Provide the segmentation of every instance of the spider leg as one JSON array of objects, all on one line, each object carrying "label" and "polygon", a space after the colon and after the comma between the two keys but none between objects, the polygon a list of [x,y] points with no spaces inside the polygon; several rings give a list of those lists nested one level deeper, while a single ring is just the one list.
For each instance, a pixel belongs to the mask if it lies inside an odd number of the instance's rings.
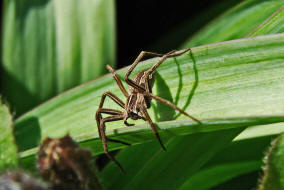
[{"label": "spider leg", "polygon": [[106,65],[106,67],[109,71],[110,72],[112,73],[113,77],[115,80],[120,89],[126,98],[129,96],[128,92],[126,90],[121,81],[118,77],[114,70],[113,69],[110,65]]},{"label": "spider leg", "polygon": [[142,108],[141,110],[146,119],[150,125],[153,131],[161,146],[164,151],[166,151],[166,149],[163,143],[162,142],[158,132],[155,126],[148,113],[146,108]]},{"label": "spider leg", "polygon": [[[96,113],[96,119],[98,130],[99,131],[99,127],[102,119],[102,115],[101,115],[102,113],[106,114],[115,115],[122,115],[123,113],[123,112],[116,110],[103,108],[99,108]],[[99,134],[101,139],[101,136],[99,132]]]},{"label": "spider leg", "polygon": [[[110,109],[103,108],[99,108],[96,113],[96,120],[98,128],[98,132],[99,130],[100,123],[102,119],[102,115],[101,115],[102,113],[106,114],[115,115],[123,115],[124,113],[122,111]],[[112,139],[111,139],[107,137],[106,136],[107,141],[119,143],[130,146],[131,144],[128,143],[123,141]],[[101,134],[99,132],[99,136],[102,140]],[[105,130],[105,125],[104,128]]]},{"label": "spider leg", "polygon": [[124,119],[124,124],[127,126],[134,126],[136,124],[132,124],[128,123],[126,119]]},{"label": "spider leg", "polygon": [[100,103],[99,108],[102,108],[106,97],[109,97],[120,106],[124,109],[125,109],[125,105],[122,100],[117,97],[117,96],[110,92],[105,92],[102,96]]},{"label": "spider leg", "polygon": [[153,56],[157,56],[162,57],[163,55],[164,54],[160,54],[144,51],[142,51],[138,56],[131,66],[130,67],[126,73],[124,77],[125,82],[129,85],[133,87],[142,91],[145,91],[145,89],[133,81],[134,80],[129,79],[129,77],[132,72],[137,65],[145,55]]},{"label": "spider leg", "polygon": [[156,96],[149,92],[144,92],[143,94],[146,96],[148,96],[156,100],[169,106],[183,114],[195,121],[199,123],[200,124],[201,122],[197,119],[192,116],[191,116],[181,109],[169,101],[160,97]]},{"label": "spider leg", "polygon": [[190,48],[187,49],[179,51],[175,51],[175,50],[170,52],[166,54],[159,54],[150,52],[142,51],[131,66],[130,67],[126,73],[124,79],[126,83],[134,88],[135,88],[143,92],[143,91],[147,90],[133,81],[134,80],[129,79],[129,77],[132,72],[142,58],[146,55],[157,56],[162,57],[153,67],[148,70],[146,78],[148,78],[149,75],[155,71],[157,67],[163,63],[165,59],[166,59],[169,57],[173,57],[181,55],[191,50]]},{"label": "spider leg", "polygon": [[124,116],[125,115],[115,115],[111,116],[104,118],[100,120],[99,130],[100,136],[101,137],[104,150],[105,153],[109,159],[116,163],[122,172],[125,173],[124,169],[122,167],[118,161],[109,153],[107,145],[107,138],[105,132],[105,122],[115,121],[119,120],[123,120]]},{"label": "spider leg", "polygon": [[[127,122],[127,119],[124,119],[124,124],[127,126],[134,126],[136,124],[131,124]],[[141,117],[142,120],[146,121],[146,118],[145,117]]]},{"label": "spider leg", "polygon": [[123,115],[124,112],[117,110],[106,108],[99,108],[97,111],[97,113],[101,113],[113,115]]},{"label": "spider leg", "polygon": [[[110,109],[102,109],[104,102],[106,97],[110,97],[110,98],[124,109],[125,109],[125,105],[122,100],[120,100],[117,96],[110,92],[106,92],[102,95],[101,99],[98,110],[97,109],[96,116],[97,126],[99,130],[100,122],[101,118],[102,119],[101,113],[104,113],[114,115],[120,114],[123,112],[119,111]],[[100,137],[101,139],[101,136]]]},{"label": "spider leg", "polygon": [[166,59],[170,57],[175,57],[183,54],[189,51],[191,51],[191,49],[189,48],[184,50],[178,51],[174,50],[162,56],[162,57],[156,64],[152,66],[153,67],[149,69],[148,72],[147,76],[148,76],[156,70],[158,66],[160,66],[165,60]]},{"label": "spider leg", "polygon": [[[113,115],[123,115],[123,113],[122,111],[110,109],[102,108],[106,97],[108,96],[109,97],[115,102],[123,108],[125,109],[125,104],[115,95],[110,92],[105,92],[102,96],[99,107],[96,113],[96,119],[98,130],[99,131],[100,122],[102,119],[102,113]],[[129,145],[131,144],[118,140],[112,139],[106,137],[107,140],[111,142],[122,143],[120,144]],[[99,137],[102,138],[100,133],[99,132]]]}]

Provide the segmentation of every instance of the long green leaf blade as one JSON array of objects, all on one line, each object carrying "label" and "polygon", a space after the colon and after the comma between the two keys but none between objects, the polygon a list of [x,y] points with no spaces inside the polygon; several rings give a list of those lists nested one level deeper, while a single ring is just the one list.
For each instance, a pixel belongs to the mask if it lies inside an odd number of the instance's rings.
[{"label": "long green leaf blade", "polygon": [[188,41],[184,43],[183,47],[192,47],[205,44],[236,39],[241,38],[247,35],[255,28],[259,25],[270,16],[274,12],[284,5],[283,0],[261,0],[263,1],[255,0],[248,0],[242,2],[237,6],[230,10],[213,21],[206,26],[199,32],[188,40]]},{"label": "long green leaf blade", "polygon": [[226,163],[220,166],[214,166],[204,171],[201,171],[192,177],[178,189],[183,190],[193,189],[198,190],[206,190],[227,180],[242,174],[250,172],[260,167],[261,163],[260,161],[253,161],[249,162],[245,162],[235,163],[230,164]]},{"label": "long green leaf blade", "polygon": [[[192,51],[195,58],[198,71],[198,86],[195,92],[189,108],[186,108],[188,112],[202,121],[203,118],[213,118],[220,117],[224,118],[233,117],[242,117],[276,115],[282,115],[283,111],[279,108],[283,106],[282,94],[283,88],[282,82],[283,78],[282,74],[283,64],[283,48],[284,35],[279,34],[248,39],[215,44],[194,48]],[[97,80],[88,83],[59,96],[47,103],[42,105],[20,118],[16,122],[16,138],[20,146],[21,151],[36,147],[40,139],[46,136],[59,136],[69,132],[72,136],[77,137],[86,136],[85,140],[97,139],[98,137],[94,115],[102,93],[109,90],[116,94],[123,99],[122,94],[110,75],[108,75]],[[174,59],[170,59],[158,69],[159,75],[162,79],[166,76],[167,80],[158,80],[154,92],[165,98],[169,95],[173,97],[180,95],[177,104],[181,107],[185,106],[192,86],[196,83],[192,63],[191,55],[184,55]],[[119,137],[115,129],[124,128],[122,123],[115,122],[109,124],[107,128],[107,135]],[[138,71],[149,67],[157,59],[153,59],[140,64]],[[162,115],[165,108],[157,106],[157,118]],[[182,80],[183,90],[179,92],[179,78],[187,78],[187,80]],[[138,128],[126,128],[121,131],[128,131],[134,134]],[[105,103],[105,107],[114,107],[114,103],[109,101]],[[182,68],[182,76],[175,71],[178,67]],[[126,69],[118,72],[119,76],[125,73]],[[150,115],[155,119],[153,110],[150,110]],[[103,151],[99,148],[94,150],[94,153]],[[167,87],[160,84],[162,82],[170,86]],[[143,142],[149,139],[141,139],[137,141]],[[23,137],[30,135],[29,140]],[[263,106],[266,106],[266,110],[262,110]],[[186,119],[183,115],[179,119]],[[188,124],[193,123],[189,119]],[[144,130],[150,131],[150,127]],[[35,132],[31,136],[31,131]],[[253,95],[258,94],[257,98]]]},{"label": "long green leaf blade", "polygon": [[[264,152],[267,148],[269,143],[274,136],[267,136],[263,137],[258,137],[246,139],[239,140],[235,140],[231,143],[225,148],[221,151],[220,151],[197,172],[188,179],[180,188],[184,188],[195,187],[201,189],[208,189],[232,179],[232,178],[251,172],[259,170],[262,164],[262,160]],[[238,187],[242,186],[240,183]],[[257,182],[251,182],[255,184]]]},{"label": "long green leaf blade", "polygon": [[[107,179],[111,176],[114,178],[110,181],[105,181],[106,189],[113,189],[115,188],[120,189],[177,189],[186,180],[188,176],[192,175],[218,151],[222,149],[229,142],[239,133],[244,129],[243,127],[233,130],[221,130],[209,133],[195,134],[190,137],[186,136],[182,138],[173,138],[167,141],[167,152],[162,151],[158,144],[155,146],[152,144],[155,150],[154,155],[151,148],[150,152],[141,146],[138,152],[135,147],[126,151],[122,151],[117,158],[122,161],[121,164],[126,166],[127,175],[123,178],[117,168],[117,166],[111,165],[103,171],[103,178]],[[143,157],[143,159],[132,158],[131,155],[137,155]],[[210,148],[206,152],[208,142],[212,142]],[[222,138],[216,139],[216,135],[224,137]],[[135,166],[139,163],[138,167],[130,167]],[[146,178],[147,183],[144,182]],[[189,143],[192,146],[188,146]]]},{"label": "long green leaf blade", "polygon": [[276,11],[267,19],[260,25],[247,36],[251,36],[249,37],[257,36],[266,34],[270,34],[283,33],[284,31],[284,5]]},{"label": "long green leaf blade", "polygon": [[[220,152],[217,157],[218,161],[215,166],[214,164],[208,168],[208,167],[202,168],[200,176],[198,172],[196,175],[192,177],[198,181],[208,181],[208,177],[201,175],[205,172],[205,175],[208,169],[210,172],[210,167],[220,168],[219,174],[223,176],[219,176],[218,175],[210,177],[213,187],[221,179],[230,179],[229,176],[231,176],[227,171],[225,165],[229,162],[232,167],[236,163],[241,162],[248,165],[255,162],[260,162],[263,155],[264,150],[268,147],[270,141],[266,141],[266,145],[260,145],[258,140],[259,136],[265,137],[273,134],[278,134],[284,131],[283,124],[274,124],[272,125],[262,125],[248,128],[243,132],[236,138],[237,142],[240,141],[246,141],[247,138],[251,140],[250,144],[245,144],[239,148],[239,151],[229,145],[228,147],[234,149],[238,154],[233,156],[233,152]],[[277,33],[281,33],[281,31],[283,20],[282,12],[283,6],[277,10],[267,19],[261,24],[254,29],[248,36],[255,36],[259,35]],[[250,12],[257,11],[257,7],[261,7],[265,3],[277,5],[277,2],[269,1],[264,2],[254,1],[256,4],[254,5],[243,7],[243,10],[239,9],[239,13],[234,16],[240,19],[244,15]],[[246,31],[244,27],[235,27],[232,32],[236,34],[233,38],[243,37],[240,35]],[[251,17],[251,18],[240,21],[248,28],[253,25],[247,23],[255,19],[256,23],[260,21],[259,18]],[[261,16],[265,15],[279,7],[275,6],[268,6],[262,10]],[[254,150],[254,154],[260,156],[256,159],[252,160],[246,156],[251,154],[246,151],[247,149]],[[237,25],[239,22],[231,22],[231,20],[229,25],[224,24],[223,26],[219,25],[211,25],[211,28],[217,27],[221,30],[220,28],[230,26]],[[239,158],[239,154],[242,154],[247,159],[235,160],[231,158]],[[197,187],[201,187],[205,185],[209,188],[211,183],[202,183]],[[224,14],[217,22],[223,20],[227,18],[228,14]],[[194,180],[189,179],[187,183],[186,181],[187,186],[194,185],[189,183],[194,183]],[[213,39],[217,35],[212,33],[211,38]],[[252,1],[247,1],[242,4],[252,3]],[[256,170],[260,170],[260,167],[253,167]],[[255,144],[255,147],[248,148],[253,144]],[[218,37],[222,37],[226,38],[228,36],[224,35]],[[235,11],[230,11],[229,15]],[[231,155],[228,159],[226,155]],[[246,9],[250,9],[250,11],[246,11]],[[236,170],[235,174],[239,171]],[[259,149],[260,146],[263,149]],[[252,184],[256,184],[253,181]],[[241,32],[237,31],[241,30]],[[216,160],[215,158],[212,160]]]}]

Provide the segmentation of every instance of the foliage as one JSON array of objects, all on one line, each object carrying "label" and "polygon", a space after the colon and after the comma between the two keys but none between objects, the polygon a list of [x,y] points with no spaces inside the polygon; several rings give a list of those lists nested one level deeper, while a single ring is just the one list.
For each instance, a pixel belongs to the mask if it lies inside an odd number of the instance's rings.
[{"label": "foliage", "polygon": [[[209,23],[202,29],[183,43],[181,48],[192,47],[191,53],[169,59],[158,68],[153,93],[169,100],[200,120],[202,125],[190,120],[164,105],[154,102],[149,112],[159,128],[159,132],[167,148],[167,152],[162,152],[149,126],[143,121],[137,121],[135,127],[126,127],[120,121],[107,124],[107,135],[112,138],[129,142],[131,147],[115,143],[108,143],[110,150],[122,149],[116,156],[127,172],[124,176],[114,163],[110,162],[97,174],[106,189],[195,189],[202,190],[220,187],[226,183],[235,188],[246,189],[237,177],[252,172],[261,170],[262,159],[272,139],[284,131],[283,99],[284,43],[283,27],[284,23],[284,4],[282,0],[248,0],[240,3]],[[94,155],[102,154],[103,150],[97,131],[94,116],[103,92],[110,91],[126,101],[110,74],[94,80],[89,80],[104,73],[104,65],[114,63],[114,1],[82,1],[19,1],[5,1],[4,27],[2,47],[2,91],[19,117],[14,122],[14,132],[20,155],[21,166],[34,171],[34,160],[40,141],[47,136],[60,137],[68,133],[84,147],[89,148]],[[0,166],[17,165],[16,151],[11,130],[12,120],[7,108],[1,105],[4,111],[0,113],[2,131],[10,131],[1,138],[0,151],[7,146],[11,147],[12,153],[1,154]],[[145,61],[137,67],[136,73],[154,64],[158,58],[154,58]],[[269,151],[276,163],[283,160],[283,154],[273,154]],[[106,101],[105,107],[119,108],[112,102]],[[120,77],[124,77],[127,67],[117,72]],[[256,187],[257,179],[249,182],[251,187]],[[8,156],[14,162],[9,162]]]}]

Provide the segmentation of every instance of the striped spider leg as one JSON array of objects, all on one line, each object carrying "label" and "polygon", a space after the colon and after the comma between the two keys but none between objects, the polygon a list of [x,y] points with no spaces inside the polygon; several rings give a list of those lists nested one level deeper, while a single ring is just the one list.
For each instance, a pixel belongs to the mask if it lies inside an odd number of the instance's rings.
[{"label": "striped spider leg", "polygon": [[[175,57],[190,51],[190,49],[179,51],[172,51],[166,54],[160,54],[149,52],[142,51],[130,67],[123,78],[128,85],[129,89],[129,94],[126,90],[121,81],[118,77],[114,70],[108,65],[106,67],[112,74],[117,84],[124,95],[127,99],[125,103],[115,95],[110,92],[105,92],[102,96],[99,107],[96,113],[96,120],[100,138],[101,138],[105,154],[118,165],[122,172],[124,171],[122,167],[116,159],[109,153],[107,145],[107,141],[113,141],[128,144],[117,140],[112,140],[107,138],[105,132],[105,123],[108,122],[120,120],[123,120],[126,126],[132,126],[135,124],[130,124],[126,121],[130,118],[134,120],[141,119],[148,121],[156,137],[162,148],[166,151],[165,147],[154,124],[147,111],[151,105],[151,99],[153,99],[169,106],[190,118],[195,121],[199,123],[199,120],[191,116],[175,105],[169,101],[157,96],[152,94],[152,89],[154,82],[154,73],[158,66],[162,64],[164,60],[170,57]],[[159,61],[149,69],[141,71],[131,79],[129,77],[132,72],[139,62],[145,55],[156,56],[161,57]],[[102,107],[106,97],[110,98],[121,107],[125,110],[123,111],[115,110]],[[102,114],[108,114],[111,115],[102,119]]]}]

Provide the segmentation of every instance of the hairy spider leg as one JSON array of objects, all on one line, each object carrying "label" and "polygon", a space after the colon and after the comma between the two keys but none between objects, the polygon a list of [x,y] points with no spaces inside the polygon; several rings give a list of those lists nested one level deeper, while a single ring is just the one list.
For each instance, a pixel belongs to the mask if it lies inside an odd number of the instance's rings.
[{"label": "hairy spider leg", "polygon": [[141,110],[146,119],[149,123],[155,135],[159,142],[159,143],[164,151],[166,151],[166,149],[163,143],[162,142],[162,141],[156,128],[148,113],[146,108],[144,107],[143,106],[142,110]]},{"label": "hairy spider leg", "polygon": [[162,58],[154,65],[153,65],[151,69],[149,69],[148,75],[152,74],[167,58],[171,57],[175,57],[183,54],[189,51],[191,51],[191,49],[189,48],[181,51],[178,51],[174,50],[162,56]]},{"label": "hairy spider leg", "polygon": [[148,96],[156,100],[157,101],[158,101],[167,105],[180,112],[191,119],[199,123],[200,125],[200,121],[192,116],[188,114],[184,111],[169,101],[158,96],[156,96],[149,92],[144,92],[143,94],[146,96]]},{"label": "hairy spider leg", "polygon": [[148,55],[151,56],[156,56],[161,57],[164,55],[162,54],[154,53],[152,52],[142,51],[130,67],[126,73],[124,77],[125,82],[129,85],[133,87],[142,91],[145,91],[145,89],[131,79],[129,79],[129,77],[133,70],[141,60],[144,56]]},{"label": "hairy spider leg", "polygon": [[112,116],[111,116],[104,118],[100,120],[100,124],[99,129],[101,138],[103,145],[104,151],[105,153],[108,157],[110,159],[117,164],[120,169],[124,174],[125,172],[120,163],[109,153],[107,145],[107,139],[105,133],[105,123],[107,122],[114,121],[123,120],[124,116],[125,115],[114,115]]},{"label": "hairy spider leg", "polygon": [[[125,145],[129,145],[131,144],[118,140],[111,139],[106,137],[105,132],[105,122],[120,120],[123,120],[125,116],[124,117],[124,112],[117,110],[102,108],[106,97],[109,97],[115,102],[123,108],[125,109],[125,104],[115,95],[110,92],[105,92],[102,96],[99,107],[96,113],[96,120],[99,133],[99,137],[101,138],[105,154],[109,157],[108,158],[115,162],[121,170],[123,172],[125,172],[119,162],[109,153],[107,145],[107,141],[115,142],[120,143]],[[111,116],[104,118],[103,119],[101,113],[108,114],[113,115]]]},{"label": "hairy spider leg", "polygon": [[[152,94],[149,89],[146,89],[142,86],[136,83],[136,82],[129,78],[130,75],[139,62],[145,55],[149,55],[162,57],[156,64],[149,69],[144,77],[148,80],[150,74],[152,74],[157,68],[160,65],[168,58],[178,56],[191,50],[190,48],[185,50],[179,51],[172,51],[166,54],[160,54],[149,52],[142,51],[139,55],[126,73],[124,77],[126,83],[134,88],[138,90],[146,97],[150,97],[162,103],[166,104],[176,110],[197,122],[200,123],[200,121],[193,117],[188,114],[178,107],[167,100]],[[117,160],[109,154],[107,146],[107,140],[112,140],[107,138],[105,134],[105,123],[107,122],[121,120],[125,120],[125,116],[124,112],[116,110],[102,108],[104,101],[107,95],[109,97],[123,108],[125,109],[125,104],[116,96],[109,92],[105,92],[102,97],[99,108],[96,115],[97,125],[99,129],[99,133],[103,143],[104,150],[107,156],[117,164],[124,173],[123,169]],[[163,149],[166,150],[161,140],[157,130],[148,113],[147,108],[142,106],[141,111],[145,118],[141,118],[148,121],[158,140]],[[122,83],[115,72],[111,67],[112,66],[106,65],[107,69],[111,72],[114,78],[120,89],[127,99],[129,95]],[[102,118],[101,113],[109,114],[113,115],[105,118]],[[120,141],[116,140],[111,141],[117,142],[124,143]]]},{"label": "hairy spider leg", "polygon": [[115,80],[120,89],[126,98],[129,96],[128,92],[126,90],[121,81],[113,69],[110,65],[106,65],[106,67],[109,71],[110,72],[112,73],[113,77]]}]

